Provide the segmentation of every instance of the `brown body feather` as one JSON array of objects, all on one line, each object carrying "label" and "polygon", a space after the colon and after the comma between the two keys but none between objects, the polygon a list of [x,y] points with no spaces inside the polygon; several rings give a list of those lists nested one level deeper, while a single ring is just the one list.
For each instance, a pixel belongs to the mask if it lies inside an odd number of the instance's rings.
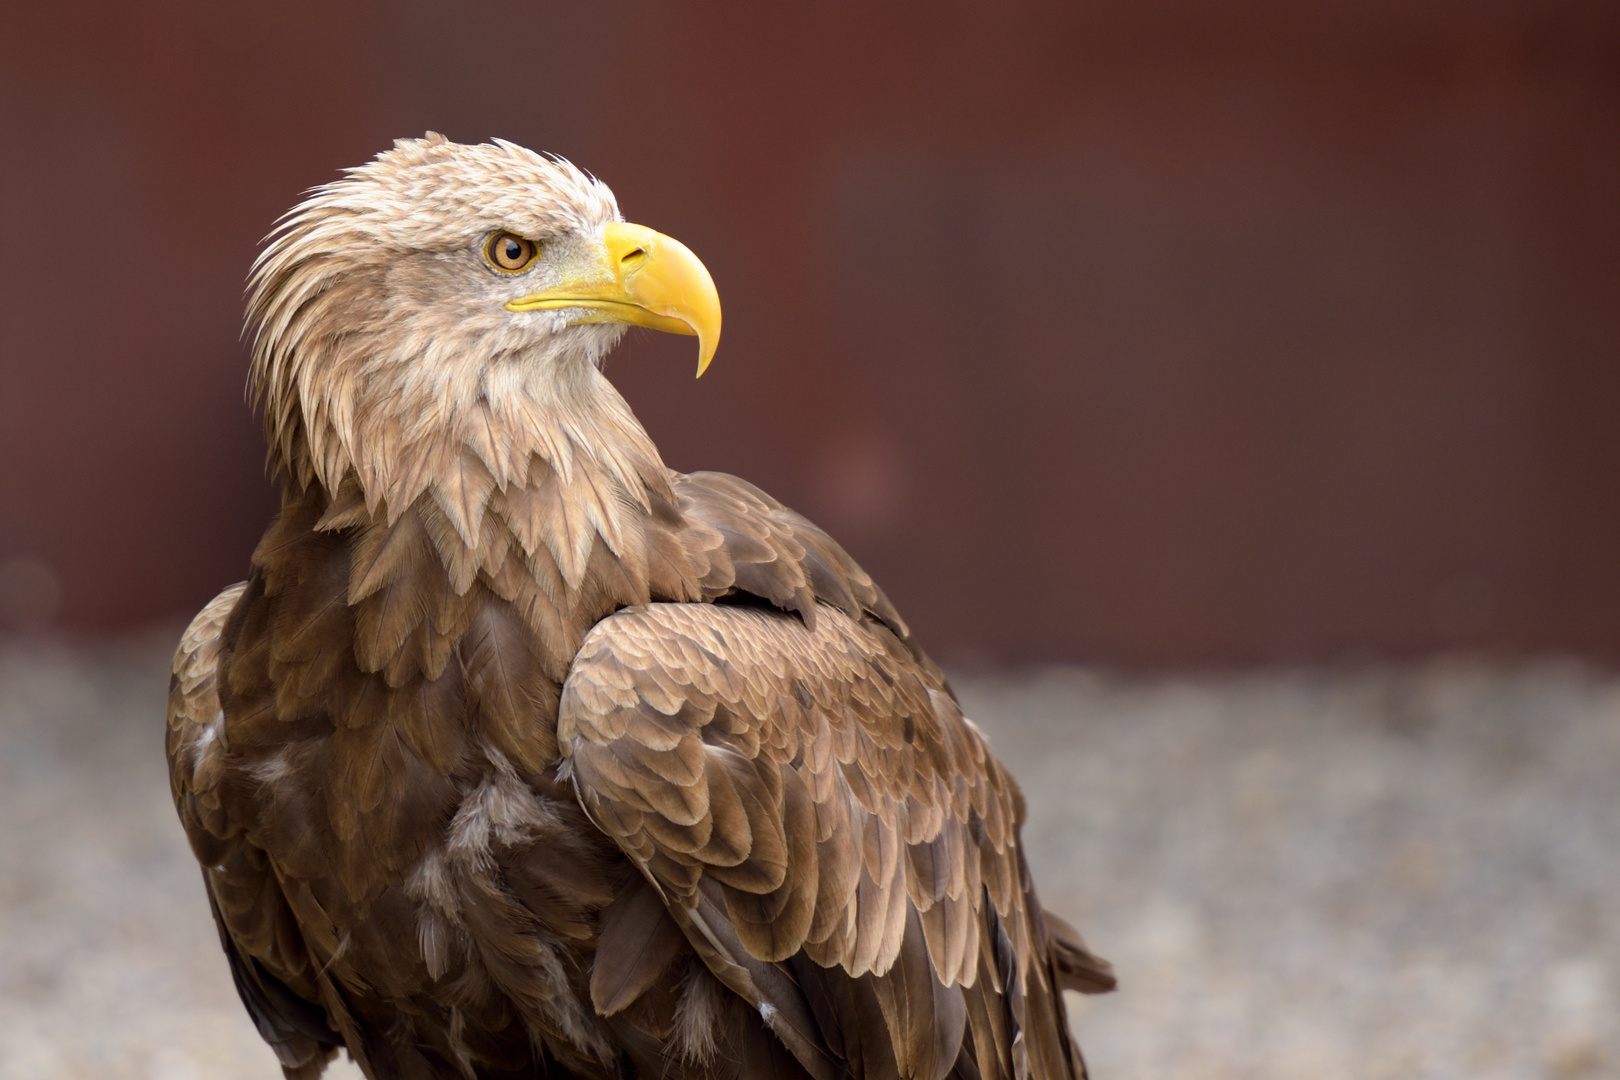
[{"label": "brown body feather", "polygon": [[[457,420],[411,428],[401,413],[311,404],[297,387],[270,388],[268,418],[285,478],[282,512],[254,553],[250,580],[223,593],[189,627],[174,664],[168,744],[175,801],[199,861],[237,989],[289,1077],[315,1077],[340,1046],[372,1077],[813,1077],[817,1080],[1074,1080],[1084,1072],[1065,1025],[1060,989],[1108,990],[1113,978],[1067,925],[1042,914],[1018,844],[1022,798],[880,590],[826,534],[743,481],[719,474],[670,474],[623,403],[589,362],[558,377],[584,388],[570,397],[486,381]],[[354,353],[356,341],[299,328],[318,295],[273,280],[300,305],[279,330],[306,350]],[[358,271],[327,277],[360,296],[379,291]]]}]

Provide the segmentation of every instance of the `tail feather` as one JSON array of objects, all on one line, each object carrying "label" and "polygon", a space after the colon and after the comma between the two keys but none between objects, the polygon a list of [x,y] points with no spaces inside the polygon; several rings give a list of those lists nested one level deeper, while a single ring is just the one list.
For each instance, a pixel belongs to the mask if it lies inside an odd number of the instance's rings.
[{"label": "tail feather", "polygon": [[1074,990],[1086,994],[1097,994],[1116,990],[1117,980],[1111,963],[1091,952],[1076,929],[1072,925],[1049,911],[1043,911],[1056,980],[1061,988]]}]

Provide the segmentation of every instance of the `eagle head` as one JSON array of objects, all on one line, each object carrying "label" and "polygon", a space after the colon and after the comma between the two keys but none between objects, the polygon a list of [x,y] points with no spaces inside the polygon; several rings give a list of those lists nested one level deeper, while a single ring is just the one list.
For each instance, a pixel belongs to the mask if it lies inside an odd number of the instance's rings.
[{"label": "eagle head", "polygon": [[373,498],[414,496],[414,491],[391,491],[411,459],[463,441],[468,424],[518,426],[541,416],[564,428],[623,405],[599,374],[600,362],[631,324],[699,337],[699,375],[712,357],[720,334],[720,306],[712,279],[700,261],[679,241],[623,220],[610,189],[571,164],[504,141],[464,146],[431,132],[424,138],[406,140],[313,192],[283,218],[252,269],[247,318],[253,349],[250,384],[270,434],[272,464],[333,490],[351,468]]}]

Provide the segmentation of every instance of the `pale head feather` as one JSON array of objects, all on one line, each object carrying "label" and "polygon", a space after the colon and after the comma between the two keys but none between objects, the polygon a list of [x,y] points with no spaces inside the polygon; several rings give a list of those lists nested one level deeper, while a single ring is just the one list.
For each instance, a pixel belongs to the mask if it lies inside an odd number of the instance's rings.
[{"label": "pale head feather", "polygon": [[[539,455],[565,479],[586,467],[609,489],[596,516],[647,504],[647,488],[667,490],[667,471],[628,406],[600,373],[600,361],[625,331],[619,325],[565,325],[560,312],[510,312],[505,302],[550,284],[548,259],[523,275],[500,274],[482,255],[489,235],[505,229],[539,241],[543,251],[556,253],[598,241],[605,225],[621,219],[611,190],[565,160],[549,158],[506,141],[463,146],[432,133],[422,139],[399,140],[392,149],[314,191],[281,221],[252,269],[247,319],[253,350],[250,386],[266,422],[271,464],[302,488],[316,482],[332,493],[352,473],[370,508],[396,518],[423,494],[454,503],[440,488],[472,452],[500,491],[525,482],[531,456]],[[451,515],[466,544],[476,546],[477,521]],[[618,523],[594,520],[595,530],[612,539]]]}]

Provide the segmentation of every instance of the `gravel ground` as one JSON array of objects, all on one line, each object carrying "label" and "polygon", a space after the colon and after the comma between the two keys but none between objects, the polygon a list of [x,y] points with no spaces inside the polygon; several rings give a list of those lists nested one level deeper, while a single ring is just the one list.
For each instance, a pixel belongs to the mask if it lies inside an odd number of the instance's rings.
[{"label": "gravel ground", "polygon": [[[1048,906],[1071,917],[1122,974],[1121,993],[1071,1001],[1074,1025],[1099,1078],[1620,1077],[1620,866],[1615,791],[1620,772],[1620,679],[1565,663],[1498,666],[1454,659],[1420,666],[1124,678],[1082,669],[959,680],[963,700],[1026,786],[1030,857]],[[160,746],[168,637],[90,650],[13,643],[0,650],[0,1080],[278,1078],[279,1073],[235,1000],[191,859],[170,808]],[[358,1077],[348,1064],[328,1076]]]}]

